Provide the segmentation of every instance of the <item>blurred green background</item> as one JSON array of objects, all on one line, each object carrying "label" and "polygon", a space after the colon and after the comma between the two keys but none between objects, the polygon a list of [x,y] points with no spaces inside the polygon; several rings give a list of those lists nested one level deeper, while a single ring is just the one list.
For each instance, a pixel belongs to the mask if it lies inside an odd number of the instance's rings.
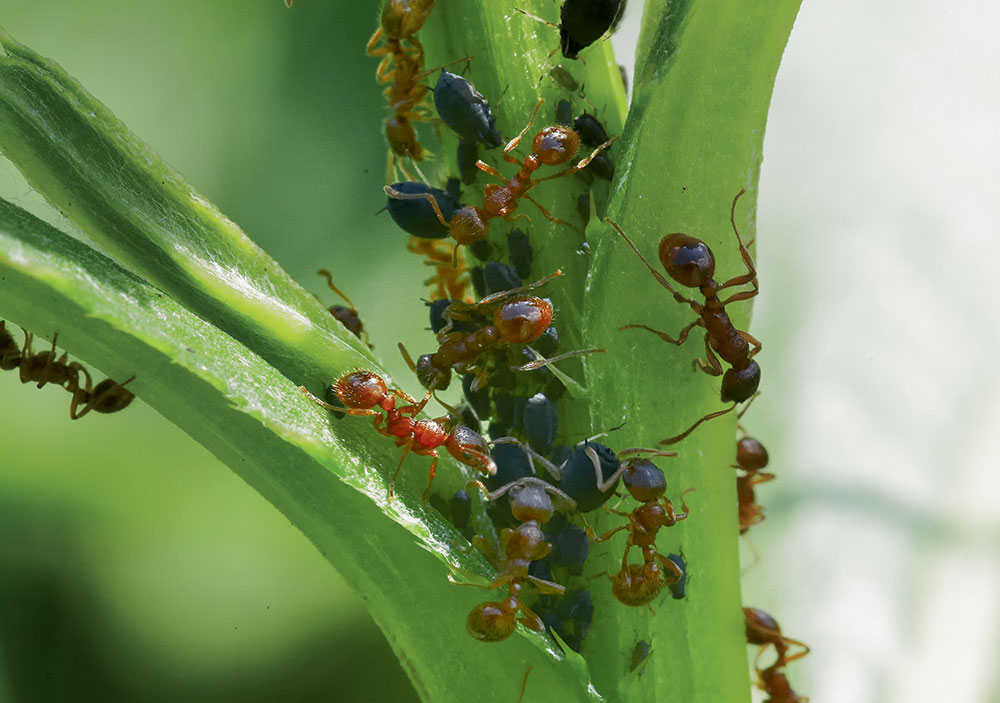
[{"label": "blurred green background", "polygon": [[[0,375],[0,622],[0,700],[205,701],[416,700],[408,680],[361,603],[300,533],[213,457],[139,401],[118,415],[69,421],[66,394],[54,388],[32,391],[11,374]],[[0,24],[21,41],[62,65],[295,276],[331,304],[335,302],[314,272],[322,265],[336,272],[336,283],[352,297],[385,357],[403,373],[389,342],[419,333],[424,313],[420,301],[388,306],[386,295],[420,288],[421,269],[399,265],[409,255],[381,208],[386,149],[381,134],[382,97],[373,80],[377,60],[364,56],[364,45],[377,23],[376,3],[299,2],[291,12],[278,0],[137,2],[30,0],[3,3]],[[0,194],[70,230],[7,165],[0,173]]]}]

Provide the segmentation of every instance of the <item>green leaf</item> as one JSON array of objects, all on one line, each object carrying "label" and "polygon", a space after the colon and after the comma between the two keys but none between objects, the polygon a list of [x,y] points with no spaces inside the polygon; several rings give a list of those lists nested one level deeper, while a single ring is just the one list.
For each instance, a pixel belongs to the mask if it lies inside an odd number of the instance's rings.
[{"label": "green leaf", "polygon": [[[254,353],[98,253],[7,202],[0,200],[0,315],[39,333],[58,330],[60,346],[120,379],[136,373],[130,389],[218,456],[303,532],[364,598],[425,701],[471,700],[482,694],[484,680],[516,699],[524,664],[532,664],[531,695],[561,696],[563,700],[591,700],[584,672],[563,664],[563,657],[546,638],[524,632],[504,644],[511,660],[465,636],[462,625],[469,610],[490,594],[448,584],[449,571],[462,579],[491,573],[480,556],[454,548],[465,540],[435,512],[417,507],[427,459],[410,460],[401,480],[404,500],[387,501],[387,476],[395,467],[400,451],[388,441],[374,442],[367,418],[337,420],[305,398],[299,389]],[[444,653],[456,657],[441,664]]]}]

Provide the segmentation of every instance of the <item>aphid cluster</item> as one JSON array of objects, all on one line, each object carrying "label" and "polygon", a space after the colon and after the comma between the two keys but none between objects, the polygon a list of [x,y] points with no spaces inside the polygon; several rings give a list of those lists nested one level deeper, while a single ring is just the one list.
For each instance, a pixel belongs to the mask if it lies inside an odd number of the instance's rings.
[{"label": "aphid cluster", "polygon": [[89,371],[79,362],[69,362],[66,352],[57,357],[56,346],[58,334],[53,334],[51,350],[36,353],[32,347],[33,334],[25,330],[23,345],[19,346],[7,327],[5,321],[0,320],[0,370],[11,370],[18,369],[20,381],[24,383],[35,383],[38,388],[51,384],[62,388],[70,394],[70,419],[79,419],[91,411],[106,414],[117,412],[127,407],[136,396],[124,387],[133,380],[134,376],[121,383],[108,378],[94,385]]},{"label": "aphid cluster", "polygon": [[[696,485],[669,486],[662,460],[684,454],[661,448],[681,442],[704,422],[729,413],[755,396],[760,379],[759,342],[732,322],[728,306],[753,298],[758,292],[757,269],[735,222],[742,189],[732,200],[729,217],[745,272],[717,281],[715,256],[704,240],[682,233],[666,234],[659,244],[660,273],[621,227],[606,218],[605,235],[630,248],[669,295],[696,315],[676,336],[643,324],[622,324],[621,335],[644,329],[679,347],[697,327],[704,331],[705,351],[693,368],[720,379],[722,408],[698,417],[680,419],[689,429],[668,438],[650,437],[651,447],[616,447],[607,433],[580,440],[560,430],[557,400],[576,382],[553,362],[604,349],[560,349],[559,300],[550,284],[562,271],[537,271],[536,239],[524,202],[587,253],[579,222],[600,209],[606,183],[616,178],[611,136],[570,68],[556,63],[539,76],[538,85],[567,96],[554,101],[554,123],[538,126],[545,101],[539,96],[529,117],[505,114],[464,75],[476,69],[474,57],[446,57],[467,64],[462,72],[426,68],[418,32],[432,17],[435,0],[387,0],[367,52],[382,58],[375,77],[385,88],[392,114],[385,131],[391,151],[384,206],[394,223],[410,236],[408,247],[434,269],[426,302],[432,339],[413,356],[402,344],[397,345],[425,395],[412,397],[372,370],[353,370],[335,380],[320,398],[301,388],[314,402],[338,415],[372,416],[373,430],[395,442],[402,454],[387,489],[392,500],[404,457],[410,452],[431,458],[423,499],[444,514],[497,568],[491,582],[460,584],[504,592],[473,607],[465,626],[475,640],[499,643],[522,625],[535,632],[551,632],[572,649],[582,649],[595,616],[594,588],[605,589],[620,605],[652,611],[656,603],[684,602],[692,588],[678,524],[698,523]],[[573,59],[609,30],[620,15],[623,0],[564,0],[560,6],[558,45],[564,59]],[[770,478],[764,446],[745,435],[738,443],[734,497],[741,533],[764,518],[752,488]],[[795,701],[784,675],[790,644],[776,628],[758,626],[750,642],[773,644],[779,655],[774,665],[757,669],[757,680],[776,703]],[[432,490],[440,448],[479,475],[450,497]],[[450,130],[458,147],[435,155],[419,143],[414,121]],[[575,175],[578,187],[592,189],[569,202],[548,202],[542,183]],[[608,542],[621,558],[609,572],[592,569],[591,546]],[[363,335],[353,304],[329,309],[354,335]],[[455,409],[437,399],[458,374],[464,404]],[[500,536],[475,534],[470,517],[488,515]],[[433,398],[450,411],[431,420],[419,417]],[[613,523],[596,533],[587,516],[601,510]],[[431,172],[435,160],[446,171],[430,182],[417,164]],[[634,658],[636,669],[651,651],[647,642]],[[501,130],[507,123],[524,126],[514,136]],[[320,271],[334,291],[345,298],[326,271]],[[463,254],[479,261],[466,271]]]}]

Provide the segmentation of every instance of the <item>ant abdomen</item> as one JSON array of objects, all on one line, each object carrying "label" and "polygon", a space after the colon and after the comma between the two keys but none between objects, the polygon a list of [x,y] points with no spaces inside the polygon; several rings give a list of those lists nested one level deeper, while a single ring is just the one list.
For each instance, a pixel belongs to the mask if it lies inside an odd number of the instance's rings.
[{"label": "ant abdomen", "polygon": [[662,237],[659,246],[659,258],[666,271],[675,281],[687,287],[699,287],[714,276],[715,268],[715,260],[712,252],[705,242],[695,237],[682,233],[673,233]]},{"label": "ant abdomen", "polygon": [[494,325],[497,329],[502,340],[510,344],[519,344],[531,342],[540,336],[548,327],[551,322],[553,314],[552,306],[547,300],[531,296],[516,298],[506,303],[496,310],[494,314]]},{"label": "ant abdomen", "polygon": [[518,603],[515,598],[509,598],[501,602],[485,602],[478,605],[469,613],[466,623],[469,634],[477,640],[485,642],[495,642],[507,639],[513,632],[516,627]]},{"label": "ant abdomen", "polygon": [[759,385],[761,373],[759,366],[752,358],[744,368],[729,368],[723,376],[721,392],[721,401],[726,402],[743,402],[751,398],[756,392]]}]

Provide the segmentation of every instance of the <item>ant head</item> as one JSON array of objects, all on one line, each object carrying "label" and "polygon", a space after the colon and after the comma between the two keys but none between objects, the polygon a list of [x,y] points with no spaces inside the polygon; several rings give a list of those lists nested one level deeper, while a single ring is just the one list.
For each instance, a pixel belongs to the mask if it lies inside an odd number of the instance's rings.
[{"label": "ant head", "polygon": [[337,380],[334,385],[334,390],[338,399],[348,408],[367,409],[375,407],[387,393],[387,387],[383,379],[372,371],[358,370],[349,373]]},{"label": "ant head", "polygon": [[617,600],[627,606],[643,606],[655,599],[665,585],[659,565],[655,561],[641,564],[630,564],[616,575],[612,577],[612,591]]},{"label": "ant head", "polygon": [[532,144],[532,153],[536,155],[540,162],[546,165],[559,165],[565,163],[572,158],[578,149],[580,140],[577,134],[571,128],[556,125],[544,128],[535,135]]},{"label": "ant head", "polygon": [[722,402],[743,402],[749,399],[756,393],[760,380],[760,367],[755,361],[749,360],[748,364],[742,368],[733,367],[726,371],[722,379],[721,398]]},{"label": "ant head", "polygon": [[494,314],[494,325],[503,341],[510,344],[518,344],[531,342],[543,334],[551,322],[553,311],[551,304],[546,300],[532,296],[521,296],[504,303]]},{"label": "ant head", "polygon": [[647,458],[632,458],[625,462],[622,479],[629,492],[637,501],[644,502],[656,501],[663,496],[666,490],[666,480],[662,470]]},{"label": "ant head", "polygon": [[416,363],[416,373],[418,380],[424,388],[431,390],[445,390],[449,386],[451,378],[451,370],[449,367],[441,368],[434,364],[432,354],[424,354],[419,357]]},{"label": "ant head", "polygon": [[675,281],[687,287],[699,287],[714,276],[715,268],[715,260],[711,249],[701,240],[683,233],[671,233],[662,238],[659,245],[659,256],[661,263],[667,272]]},{"label": "ant head", "polygon": [[360,338],[363,331],[363,324],[357,311],[347,306],[335,305],[328,308],[330,312],[335,319],[336,319],[350,332],[355,336]]},{"label": "ant head", "polygon": [[134,400],[135,395],[112,379],[108,378],[97,384],[90,394],[93,400],[92,410],[101,413],[112,413],[124,409]]},{"label": "ant head", "polygon": [[744,437],[737,442],[737,463],[740,468],[749,471],[756,471],[765,468],[768,464],[769,457],[766,449],[761,442],[754,438],[750,437]]},{"label": "ant head", "polygon": [[450,233],[457,243],[469,245],[486,239],[489,229],[488,223],[483,220],[478,209],[474,206],[466,205],[456,210],[449,224]]},{"label": "ant head", "polygon": [[748,644],[759,645],[770,643],[781,637],[780,627],[774,618],[760,609],[743,607],[746,629],[746,636]]},{"label": "ant head", "polygon": [[529,483],[512,487],[509,493],[510,508],[515,519],[521,522],[535,520],[541,523],[547,522],[552,516],[554,509],[551,499],[545,489],[538,485]]},{"label": "ant head", "polygon": [[446,447],[449,453],[460,462],[489,476],[494,476],[497,471],[497,465],[489,453],[489,448],[485,439],[475,431],[463,425],[458,425],[452,430],[446,443]]},{"label": "ant head", "polygon": [[433,4],[433,0],[390,0],[384,4],[381,16],[381,26],[386,35],[392,39],[398,40],[410,37],[420,29],[426,20]]},{"label": "ant head", "polygon": [[512,607],[509,599],[502,602],[488,602],[477,605],[470,613],[466,623],[468,632],[476,640],[486,642],[495,642],[504,640],[512,634],[516,626],[516,619],[517,607],[516,600]]}]

